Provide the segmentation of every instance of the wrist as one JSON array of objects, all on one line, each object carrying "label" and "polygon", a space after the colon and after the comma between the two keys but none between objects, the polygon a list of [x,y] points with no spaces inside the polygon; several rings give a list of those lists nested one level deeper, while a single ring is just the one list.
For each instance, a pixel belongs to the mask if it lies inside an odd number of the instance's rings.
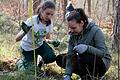
[{"label": "wrist", "polygon": [[66,78],[64,77],[72,77],[70,75],[66,74],[62,77]]},{"label": "wrist", "polygon": [[53,41],[49,39],[44,40],[49,43],[51,43]]},{"label": "wrist", "polygon": [[64,75],[64,80],[72,80],[70,75]]}]

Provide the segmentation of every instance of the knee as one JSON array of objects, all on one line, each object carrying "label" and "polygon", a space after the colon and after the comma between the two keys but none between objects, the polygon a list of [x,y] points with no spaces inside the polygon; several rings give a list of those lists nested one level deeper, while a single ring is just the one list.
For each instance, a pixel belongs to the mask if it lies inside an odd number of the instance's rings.
[{"label": "knee", "polygon": [[56,61],[57,65],[63,68],[65,68],[66,64],[66,54],[61,54],[56,57]]},{"label": "knee", "polygon": [[58,66],[61,66],[61,64],[60,64],[62,60],[61,54],[60,56],[59,54],[56,58],[56,62]]},{"label": "knee", "polygon": [[56,59],[56,55],[52,55],[54,56],[50,57],[49,61],[50,59],[50,63],[54,62]]},{"label": "knee", "polygon": [[51,55],[53,56],[49,56],[45,58],[43,58],[45,64],[51,63],[55,61],[56,59],[56,55]]}]

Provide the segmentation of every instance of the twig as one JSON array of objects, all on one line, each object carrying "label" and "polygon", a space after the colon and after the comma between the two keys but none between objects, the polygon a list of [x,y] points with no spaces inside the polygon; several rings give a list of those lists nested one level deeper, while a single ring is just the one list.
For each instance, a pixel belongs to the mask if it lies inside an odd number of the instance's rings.
[{"label": "twig", "polygon": [[[88,68],[86,67],[86,68],[91,79],[92,80],[92,77]],[[87,64],[85,65],[87,66]]]},{"label": "twig", "polygon": [[44,74],[43,75],[45,79],[46,77],[46,73],[45,64],[43,58],[42,59],[43,64],[42,65],[44,70]]},{"label": "twig", "polygon": [[114,36],[118,42],[118,51],[117,49],[118,55],[118,80],[119,80],[119,73],[120,75],[119,71],[120,67],[119,64],[120,60],[119,62],[120,56],[120,48],[119,43],[120,45],[120,40],[118,38],[116,34],[114,34]]}]

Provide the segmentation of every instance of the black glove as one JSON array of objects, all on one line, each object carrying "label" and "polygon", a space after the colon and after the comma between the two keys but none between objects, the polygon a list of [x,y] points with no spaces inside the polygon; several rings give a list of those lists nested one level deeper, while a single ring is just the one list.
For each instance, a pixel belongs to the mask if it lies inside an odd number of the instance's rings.
[{"label": "black glove", "polygon": [[60,41],[56,40],[54,40],[50,43],[55,47],[58,47],[60,45]]}]

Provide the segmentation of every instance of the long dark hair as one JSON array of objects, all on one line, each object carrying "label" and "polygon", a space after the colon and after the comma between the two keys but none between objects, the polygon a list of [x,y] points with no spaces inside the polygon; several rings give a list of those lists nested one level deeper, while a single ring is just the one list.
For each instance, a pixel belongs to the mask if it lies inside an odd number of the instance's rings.
[{"label": "long dark hair", "polygon": [[[50,1],[45,1],[39,5],[36,10],[36,14],[38,15],[38,19],[41,20],[43,20],[39,17],[41,16],[41,12],[47,9],[55,9],[55,5],[54,2]],[[51,24],[51,20],[47,21],[46,22],[46,26],[50,25]]]},{"label": "long dark hair", "polygon": [[36,10],[36,14],[38,14],[39,15],[42,9],[42,11],[43,11],[47,9],[47,8],[54,9],[55,9],[55,5],[54,2],[50,1],[45,1],[39,5]]},{"label": "long dark hair", "polygon": [[88,24],[88,18],[85,13],[83,9],[82,8],[79,8],[75,9],[75,10],[70,12],[69,16],[67,17],[67,21],[76,20],[77,23],[80,23],[82,19],[83,23],[84,21],[83,29],[85,29]]}]

